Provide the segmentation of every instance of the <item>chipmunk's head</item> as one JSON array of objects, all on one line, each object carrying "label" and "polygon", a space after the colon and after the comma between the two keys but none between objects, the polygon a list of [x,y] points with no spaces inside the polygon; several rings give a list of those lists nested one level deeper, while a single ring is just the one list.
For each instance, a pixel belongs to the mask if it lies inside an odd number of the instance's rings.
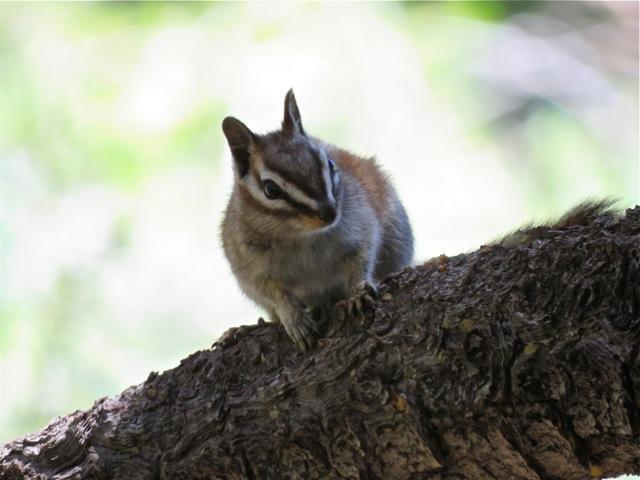
[{"label": "chipmunk's head", "polygon": [[334,225],[340,218],[339,191],[339,173],[333,161],[321,145],[305,133],[293,91],[289,90],[285,97],[284,116],[281,130],[258,136],[240,121],[233,117],[224,118],[222,128],[233,156],[236,187],[239,201],[243,203],[242,213],[252,220],[254,226],[263,232],[278,236],[289,236],[322,231]]}]

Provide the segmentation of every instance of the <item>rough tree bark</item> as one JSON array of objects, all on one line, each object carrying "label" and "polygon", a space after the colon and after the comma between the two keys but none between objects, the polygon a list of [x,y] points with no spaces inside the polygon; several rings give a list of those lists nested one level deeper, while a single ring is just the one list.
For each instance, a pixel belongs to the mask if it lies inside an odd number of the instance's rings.
[{"label": "rough tree bark", "polygon": [[617,219],[606,215],[587,225],[559,229],[537,228],[530,243],[514,247],[492,246],[451,258],[441,257],[386,280],[375,303],[364,315],[341,322],[330,319],[318,348],[308,354],[296,350],[279,325],[266,324],[238,335],[210,350],[197,352],[163,374],[152,373],[144,383],[127,389],[119,396],[101,399],[89,410],[54,419],[43,431],[16,440],[0,448],[0,479],[40,478],[195,479],[363,478],[380,479],[430,478],[483,479],[489,478],[576,479],[640,472],[640,206]]}]

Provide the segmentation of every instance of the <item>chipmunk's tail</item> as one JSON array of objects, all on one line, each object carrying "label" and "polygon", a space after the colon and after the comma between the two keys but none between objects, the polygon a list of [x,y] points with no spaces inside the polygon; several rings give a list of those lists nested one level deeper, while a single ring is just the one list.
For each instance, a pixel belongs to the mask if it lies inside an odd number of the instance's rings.
[{"label": "chipmunk's tail", "polygon": [[593,222],[597,217],[608,214],[617,214],[619,212],[615,205],[618,201],[617,199],[606,198],[597,200],[587,200],[582,202],[563,215],[558,221],[551,224],[552,227],[559,228],[583,225],[587,225]]},{"label": "chipmunk's tail", "polygon": [[490,243],[490,245],[515,246],[526,244],[544,236],[543,230],[558,229],[576,226],[585,226],[591,224],[599,217],[605,215],[615,215],[619,214],[619,209],[614,205],[619,201],[616,199],[606,198],[597,200],[591,199],[582,202],[563,215],[556,221],[541,223],[532,222],[508,234],[502,238]]}]

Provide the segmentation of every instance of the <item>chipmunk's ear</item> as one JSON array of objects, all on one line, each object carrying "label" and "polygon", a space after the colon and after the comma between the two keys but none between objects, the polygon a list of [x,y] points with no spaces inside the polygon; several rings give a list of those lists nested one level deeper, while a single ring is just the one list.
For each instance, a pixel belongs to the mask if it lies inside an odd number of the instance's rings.
[{"label": "chipmunk's ear", "polygon": [[302,135],[305,135],[301,120],[301,117],[294,94],[292,89],[290,89],[285,96],[284,113],[284,118],[282,124],[283,131],[292,134],[298,133]]},{"label": "chipmunk's ear", "polygon": [[257,145],[259,140],[257,135],[252,132],[248,127],[239,120],[233,117],[226,117],[222,123],[222,128],[233,156],[236,170],[241,178],[245,176],[249,169],[250,159],[250,151],[251,147]]}]

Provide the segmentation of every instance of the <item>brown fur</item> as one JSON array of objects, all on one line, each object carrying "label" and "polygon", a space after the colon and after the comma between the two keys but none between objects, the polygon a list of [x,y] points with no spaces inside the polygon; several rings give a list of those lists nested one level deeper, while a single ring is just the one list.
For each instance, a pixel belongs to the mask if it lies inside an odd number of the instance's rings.
[{"label": "brown fur", "polygon": [[376,163],[375,159],[371,158],[367,159],[357,156],[349,152],[327,144],[324,144],[328,149],[332,157],[340,169],[352,175],[359,183],[363,188],[371,205],[378,216],[382,219],[390,213],[390,205],[395,201],[395,194],[388,178],[382,171]]},{"label": "brown fur", "polygon": [[326,226],[325,222],[316,217],[309,216],[305,215],[301,215],[301,220],[305,226],[311,230],[314,230]]}]

